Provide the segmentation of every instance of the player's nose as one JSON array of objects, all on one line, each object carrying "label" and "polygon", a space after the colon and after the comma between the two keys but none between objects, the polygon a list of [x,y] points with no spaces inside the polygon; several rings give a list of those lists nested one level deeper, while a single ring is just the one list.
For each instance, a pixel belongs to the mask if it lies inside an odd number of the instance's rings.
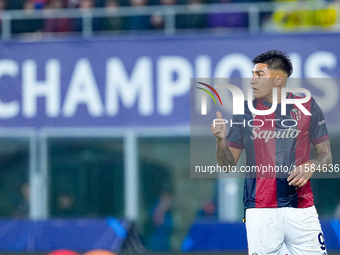
[{"label": "player's nose", "polygon": [[257,78],[253,77],[252,77],[250,81],[250,85],[251,84],[253,85],[257,83]]}]

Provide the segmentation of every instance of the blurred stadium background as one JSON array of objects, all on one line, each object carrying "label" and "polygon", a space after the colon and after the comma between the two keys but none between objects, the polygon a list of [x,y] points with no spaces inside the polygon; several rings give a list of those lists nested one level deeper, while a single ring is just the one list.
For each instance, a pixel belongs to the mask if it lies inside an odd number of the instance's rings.
[{"label": "blurred stadium background", "polygon": [[[294,65],[293,86],[302,86],[302,77],[308,81],[306,87],[318,101],[324,111],[330,134],[334,165],[340,164],[340,104],[339,100],[340,54],[340,2],[316,0],[296,1],[195,0],[0,0],[1,45],[0,50],[0,217],[0,253],[5,254],[47,254],[64,249],[55,255],[70,254],[71,250],[79,254],[102,254],[97,249],[103,249],[116,254],[176,254],[183,252],[190,254],[246,254],[245,228],[243,224],[242,179],[190,178],[190,107],[198,107],[190,104],[190,78],[249,78],[252,70],[251,59],[258,54],[269,49],[285,50],[291,56]],[[329,254],[340,254],[340,180],[323,178],[312,180],[315,202],[323,227]],[[207,133],[201,137],[205,152],[198,156],[206,162],[215,162],[215,149],[209,145],[213,138]],[[230,109],[222,109],[228,116]]]}]

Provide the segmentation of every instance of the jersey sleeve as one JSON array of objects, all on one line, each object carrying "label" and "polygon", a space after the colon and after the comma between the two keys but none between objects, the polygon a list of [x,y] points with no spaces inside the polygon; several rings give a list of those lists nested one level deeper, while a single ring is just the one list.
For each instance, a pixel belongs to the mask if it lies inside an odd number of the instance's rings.
[{"label": "jersey sleeve", "polygon": [[[241,149],[241,151],[244,147],[243,142],[242,129],[242,125],[232,125],[230,128],[230,129],[226,138],[226,141],[228,146],[236,149]],[[232,122],[235,123],[241,123],[244,121],[241,115],[234,115],[232,119]]]},{"label": "jersey sleeve", "polygon": [[329,140],[328,133],[325,120],[323,113],[321,109],[314,99],[313,97],[311,100],[311,114],[312,114],[309,128],[310,140],[314,146],[325,141]]}]

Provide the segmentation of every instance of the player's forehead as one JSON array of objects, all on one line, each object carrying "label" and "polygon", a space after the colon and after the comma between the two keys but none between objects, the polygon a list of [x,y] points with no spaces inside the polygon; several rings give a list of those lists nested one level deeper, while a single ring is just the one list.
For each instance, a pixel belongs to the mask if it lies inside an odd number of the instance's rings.
[{"label": "player's forehead", "polygon": [[268,73],[269,72],[268,65],[263,63],[258,63],[256,64],[255,64],[252,71],[253,71],[253,73],[257,72],[261,72]]}]

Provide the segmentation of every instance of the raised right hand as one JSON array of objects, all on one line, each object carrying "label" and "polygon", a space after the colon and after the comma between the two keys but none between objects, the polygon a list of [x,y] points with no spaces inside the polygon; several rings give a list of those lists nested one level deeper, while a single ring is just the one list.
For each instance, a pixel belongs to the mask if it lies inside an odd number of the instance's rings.
[{"label": "raised right hand", "polygon": [[[216,123],[214,127],[214,121],[213,121],[211,125],[211,128],[212,132],[216,138],[217,141],[219,142],[225,139],[226,137],[226,130],[227,132],[226,125],[221,123],[223,122],[222,121],[220,122],[221,124],[215,122]],[[222,115],[219,110],[216,113],[217,119],[223,119]]]}]

